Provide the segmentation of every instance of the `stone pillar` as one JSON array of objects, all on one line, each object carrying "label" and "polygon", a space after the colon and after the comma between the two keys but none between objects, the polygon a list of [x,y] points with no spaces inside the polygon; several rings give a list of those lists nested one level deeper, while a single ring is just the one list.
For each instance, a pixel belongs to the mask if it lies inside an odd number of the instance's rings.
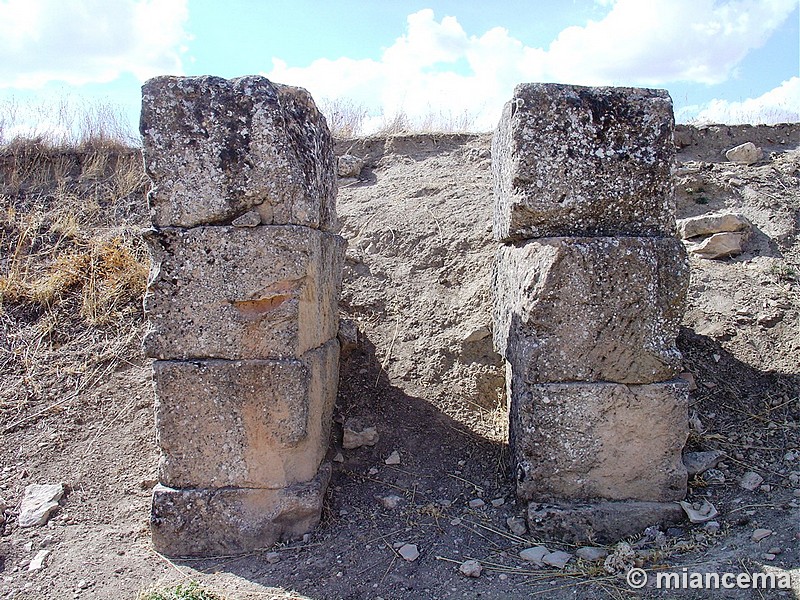
[{"label": "stone pillar", "polygon": [[680,372],[680,358],[675,342],[684,310],[689,274],[687,257],[682,244],[674,237],[675,216],[672,174],[674,163],[672,103],[666,91],[625,88],[595,88],[550,84],[521,84],[505,107],[492,146],[495,197],[494,236],[500,243],[494,277],[494,342],[507,363],[511,453],[519,498],[529,502],[528,521],[533,532],[575,540],[613,541],[650,525],[680,517],[680,508],[672,502],[686,496],[687,475],[680,456],[688,434],[686,383],[674,377]]},{"label": "stone pillar", "polygon": [[235,79],[159,77],[144,84],[141,122],[146,170],[153,183],[148,199],[153,227],[145,235],[153,262],[144,305],[150,326],[143,343],[153,362],[157,440],[161,451],[159,482],[153,493],[151,524],[154,547],[161,553],[178,556],[218,555],[248,552],[309,531],[319,520],[331,467],[324,463],[338,381],[338,306],[345,241],[335,233],[335,167],[331,138],[324,119],[305,90],[274,84],[261,76]]}]

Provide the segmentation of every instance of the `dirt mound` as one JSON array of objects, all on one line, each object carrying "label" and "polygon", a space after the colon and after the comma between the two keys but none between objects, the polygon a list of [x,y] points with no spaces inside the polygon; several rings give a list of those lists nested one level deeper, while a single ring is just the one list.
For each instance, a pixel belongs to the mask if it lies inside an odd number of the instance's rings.
[{"label": "dirt mound", "polygon": [[[344,451],[338,426],[330,452],[335,472],[322,526],[307,539],[243,557],[168,562],[151,551],[147,520],[156,467],[149,365],[137,351],[144,325],[140,313],[122,309],[111,323],[93,323],[79,316],[89,278],[43,301],[3,295],[0,376],[3,380],[0,494],[8,504],[0,544],[0,596],[19,598],[130,598],[152,584],[196,579],[231,598],[387,598],[558,597],[603,597],[626,592],[625,581],[607,576],[597,564],[573,559],[563,571],[533,569],[518,557],[519,550],[541,543],[573,553],[575,548],[510,532],[505,520],[522,513],[505,472],[504,372],[491,343],[491,269],[496,246],[491,237],[490,135],[411,135],[338,142],[336,150],[365,160],[358,178],[340,179],[338,210],[342,234],[349,240],[341,314],[358,325],[359,343],[343,361],[336,421],[356,417],[379,430],[377,445]],[[744,214],[755,228],[742,256],[721,260],[692,259],[690,305],[679,342],[687,372],[693,373],[691,450],[721,449],[727,453],[714,479],[697,476],[691,482],[690,500],[708,499],[720,512],[718,533],[689,525],[669,532],[663,543],[639,539],[637,559],[647,568],[657,565],[734,572],[772,567],[798,570],[800,366],[800,126],[678,129],[677,193],[679,218],[724,209]],[[144,222],[142,188],[125,186],[109,163],[92,171],[83,159],[57,172],[4,166],[2,242],[4,277],[12,261],[30,260],[28,282],[39,281],[60,254],[89,246],[89,240],[115,234],[137,249],[131,230]],[[68,491],[57,513],[44,528],[19,529],[15,515],[27,483],[65,482]],[[766,159],[748,167],[724,162],[724,150],[746,140],[765,147]],[[460,575],[457,566],[469,557],[482,561],[484,572],[477,580]],[[742,489],[738,480],[749,470],[765,479],[753,492]],[[398,555],[399,543],[415,544],[421,556],[411,563]],[[50,551],[43,569],[30,571],[28,564],[40,550]],[[762,542],[750,540],[756,527],[774,532]],[[70,237],[52,223],[74,223]],[[74,220],[52,218],[64,207]],[[400,464],[384,462],[396,450]],[[111,350],[95,357],[96,346]]]}]

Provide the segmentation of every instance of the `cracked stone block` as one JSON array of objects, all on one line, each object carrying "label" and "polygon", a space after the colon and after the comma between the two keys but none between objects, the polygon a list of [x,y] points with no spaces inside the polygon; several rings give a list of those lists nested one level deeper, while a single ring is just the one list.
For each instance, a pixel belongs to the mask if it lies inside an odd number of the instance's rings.
[{"label": "cracked stone block", "polygon": [[312,481],[280,489],[239,488],[234,487],[177,489],[158,485],[154,488],[150,520],[153,544],[156,551],[169,556],[216,556],[247,553],[269,547],[279,541],[286,541],[299,537],[312,530],[319,523],[325,491],[331,475],[330,464],[325,464]]},{"label": "cracked stone block", "polygon": [[521,499],[542,502],[603,499],[665,502],[684,498],[687,488],[687,472],[682,460],[682,451],[688,436],[688,386],[683,379],[645,385],[630,385],[607,383],[560,383],[532,385],[520,380],[509,367],[510,427],[510,444],[517,484],[517,494]]},{"label": "cracked stone block", "polygon": [[158,481],[171,488],[202,487],[280,488],[312,479],[327,451],[338,380],[339,342],[335,339],[297,359],[273,360],[241,360],[155,361],[153,365],[156,399],[155,409],[157,438],[161,451]]},{"label": "cracked stone block", "polygon": [[146,171],[154,184],[148,197],[153,226],[192,227],[207,224],[229,224],[238,217],[252,210],[257,211],[262,224],[296,224],[329,231],[335,228],[336,167],[331,137],[325,119],[306,90],[273,83],[264,77],[250,76],[228,80],[212,76],[192,77],[163,76],[147,80],[142,89],[142,109],[140,127]]},{"label": "cracked stone block", "polygon": [[300,226],[263,226],[248,228],[215,226],[188,229],[168,228],[147,231],[145,236],[153,264],[144,303],[150,326],[142,344],[148,357],[165,360],[183,360],[197,358],[247,359],[296,358],[337,336],[338,327],[338,303],[345,241],[339,236]]},{"label": "cracked stone block", "polygon": [[672,177],[675,149],[673,141],[674,120],[671,100],[666,90],[531,83],[517,85],[511,101],[506,104],[492,141],[492,167],[494,179],[495,206],[493,225],[495,239],[505,241],[567,235],[590,236],[622,235],[643,236],[673,235],[674,230],[674,194]]},{"label": "cracked stone block", "polygon": [[681,371],[681,357],[675,343],[684,309],[689,277],[688,258],[681,242],[673,238],[562,238],[536,239],[519,245],[502,246],[499,250],[493,279],[494,293],[494,343],[499,353],[512,363],[518,376],[531,383],[570,381],[604,381],[639,384],[671,379]]}]

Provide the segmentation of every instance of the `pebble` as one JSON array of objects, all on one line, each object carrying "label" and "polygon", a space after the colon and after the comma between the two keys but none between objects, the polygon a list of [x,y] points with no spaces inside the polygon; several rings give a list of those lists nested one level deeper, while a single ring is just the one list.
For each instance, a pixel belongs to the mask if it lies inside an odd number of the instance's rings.
[{"label": "pebble", "polygon": [[496,498],[491,500],[491,502],[492,506],[496,508],[504,505],[505,503],[505,498]]},{"label": "pebble", "polygon": [[380,497],[380,501],[384,508],[391,510],[396,509],[402,499],[402,498],[396,495],[389,495],[381,498]]},{"label": "pebble", "polygon": [[721,527],[719,521],[708,521],[704,526],[704,530],[709,533],[713,534],[719,532]]},{"label": "pebble", "polygon": [[772,561],[773,560],[776,558],[776,555],[772,553],[764,553],[761,555],[764,560]]},{"label": "pebble", "polygon": [[691,503],[684,501],[678,502],[692,523],[703,523],[714,519],[718,514],[718,512],[714,505],[706,500],[700,502]]},{"label": "pebble", "polygon": [[401,460],[398,450],[394,450],[385,460],[384,463],[387,465],[397,465],[401,464]]},{"label": "pebble", "polygon": [[399,548],[398,552],[403,559],[410,562],[417,560],[420,554],[416,545],[412,544],[405,544]]},{"label": "pebble", "polygon": [[575,551],[576,556],[584,560],[593,562],[604,559],[608,556],[608,552],[606,549],[598,547],[581,547]]},{"label": "pebble", "polygon": [[88,582],[84,579],[80,579],[77,584],[77,588],[83,590],[87,589],[89,586]]},{"label": "pebble", "polygon": [[376,475],[379,473],[379,469],[376,467],[372,467],[368,470],[368,474],[372,476]]},{"label": "pebble", "polygon": [[693,452],[688,452],[683,455],[683,462],[689,475],[693,475],[701,473],[716,466],[719,461],[725,456],[724,452],[716,450],[715,451]]},{"label": "pebble", "polygon": [[64,488],[62,484],[31,484],[26,487],[22,500],[18,520],[20,527],[29,527],[43,525],[47,522],[53,512],[58,506],[58,502],[62,497],[64,492]]},{"label": "pebble", "polygon": [[535,547],[527,548],[520,551],[519,556],[521,559],[534,564],[539,567],[544,566],[543,558],[552,553],[549,549],[543,546],[537,546]]},{"label": "pebble", "polygon": [[459,565],[459,571],[467,577],[477,578],[481,576],[482,570],[482,566],[478,561],[474,560],[468,560]]},{"label": "pebble", "polygon": [[543,563],[558,569],[563,569],[572,557],[572,555],[566,552],[560,551],[555,551],[541,558]]},{"label": "pebble", "polygon": [[761,485],[763,481],[763,477],[753,471],[749,471],[743,475],[739,482],[740,487],[749,491],[753,491]]},{"label": "pebble", "polygon": [[751,536],[751,541],[755,542],[759,542],[773,534],[773,530],[762,528],[757,528]]},{"label": "pebble", "polygon": [[524,535],[527,531],[527,526],[524,518],[520,517],[510,517],[506,519],[506,523],[510,531],[515,535],[520,536]]},{"label": "pebble", "polygon": [[473,509],[475,509],[480,508],[485,506],[485,501],[479,498],[474,498],[476,499],[471,499],[468,503],[469,507]]},{"label": "pebble", "polygon": [[264,557],[267,563],[271,564],[275,564],[279,562],[280,560],[280,554],[277,552],[267,552]]},{"label": "pebble", "polygon": [[782,549],[779,547],[773,547],[768,550],[768,553],[777,555],[782,553]]},{"label": "pebble", "polygon": [[49,550],[40,550],[34,557],[30,562],[28,566],[28,571],[34,571],[42,569],[45,565],[48,557],[52,552]]}]

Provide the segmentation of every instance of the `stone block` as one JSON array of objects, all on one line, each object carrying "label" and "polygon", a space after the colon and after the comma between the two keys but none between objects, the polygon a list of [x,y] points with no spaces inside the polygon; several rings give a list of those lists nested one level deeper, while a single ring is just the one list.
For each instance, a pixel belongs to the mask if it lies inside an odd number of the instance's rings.
[{"label": "stone block", "polygon": [[675,149],[673,141],[674,120],[671,99],[665,90],[630,88],[587,87],[555,84],[520,84],[515,89],[513,99],[506,104],[492,141],[492,165],[495,192],[494,237],[506,241],[566,235],[595,236],[617,235],[654,236],[671,235],[674,230],[674,194],[672,178]]},{"label": "stone block", "polygon": [[538,501],[607,499],[617,500],[667,501],[683,499],[687,488],[687,472],[682,460],[682,450],[688,436],[688,385],[682,380],[644,385],[630,385],[607,383],[566,383],[531,385],[521,381],[510,368],[510,446],[517,482],[517,494],[521,499]]},{"label": "stone block", "polygon": [[295,358],[335,337],[338,329],[338,300],[341,288],[341,273],[345,241],[339,236],[300,226],[263,226],[248,228],[215,226],[188,229],[168,228],[147,231],[146,236],[153,264],[144,303],[150,326],[144,340],[144,351],[150,357],[163,360],[205,358],[244,359]]},{"label": "stone block", "polygon": [[140,126],[146,170],[154,184],[148,198],[153,225],[191,227],[207,224],[230,224],[232,220],[252,209],[258,210],[263,224],[293,224],[329,230],[335,227],[336,168],[331,137],[325,119],[306,90],[272,83],[264,77],[250,76],[227,80],[217,77],[185,77],[163,76],[148,80],[142,88],[142,109]]},{"label": "stone block", "polygon": [[561,503],[557,505],[549,505],[533,502],[529,504],[527,516],[530,531],[538,539],[557,539],[567,543],[588,543],[613,544],[623,539],[638,535],[652,525],[663,529],[679,524],[686,519],[679,504],[672,502],[602,501],[594,503]]},{"label": "stone block", "polygon": [[330,466],[325,464],[312,481],[282,489],[228,488],[205,488],[175,489],[159,485],[154,488],[150,521],[154,549],[169,556],[215,556],[247,553],[269,547],[279,541],[293,539],[311,531],[319,522],[324,496],[330,477]]},{"label": "stone block", "polygon": [[156,395],[156,430],[161,453],[159,480],[164,485],[175,488],[208,488],[229,486],[247,488],[280,488],[313,479],[327,451],[338,380],[339,342],[334,339],[317,349],[308,352],[300,359],[228,361],[220,360],[190,361],[155,361],[153,366]]},{"label": "stone block", "polygon": [[689,280],[688,258],[681,242],[673,238],[562,238],[537,239],[520,245],[502,246],[498,252],[494,276],[494,342],[498,352],[514,365],[516,375],[531,383],[579,381],[605,381],[636,384],[668,380],[680,372],[680,355],[675,343],[683,313]]}]

